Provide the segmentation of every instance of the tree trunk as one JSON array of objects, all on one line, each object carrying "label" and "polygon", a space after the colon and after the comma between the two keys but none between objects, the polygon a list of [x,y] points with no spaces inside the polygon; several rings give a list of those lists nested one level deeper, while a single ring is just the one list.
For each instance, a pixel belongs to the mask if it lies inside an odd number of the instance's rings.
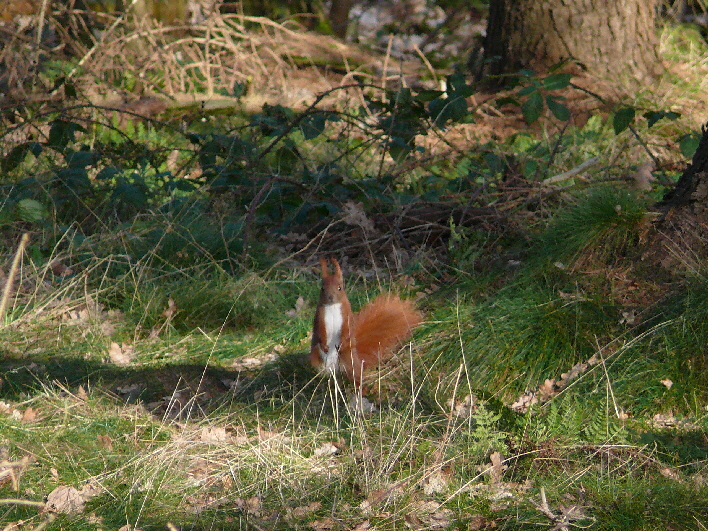
[{"label": "tree trunk", "polygon": [[664,270],[672,274],[694,273],[705,270],[706,257],[708,257],[708,123],[701,128],[703,133],[698,147],[690,165],[686,168],[675,187],[668,191],[662,200],[655,207],[661,214],[653,224],[652,231],[646,236],[647,247],[643,257],[643,262],[657,264]]},{"label": "tree trunk", "polygon": [[331,6],[329,13],[329,21],[336,36],[345,40],[347,30],[349,14],[354,2],[353,0],[333,0]]},{"label": "tree trunk", "polygon": [[685,170],[674,188],[667,192],[659,205],[665,211],[672,208],[689,207],[697,213],[702,212],[704,217],[708,217],[704,214],[708,209],[708,123],[702,127],[702,136],[691,163]]},{"label": "tree trunk", "polygon": [[540,73],[548,71],[549,67],[566,59],[576,60],[582,68],[600,77],[615,79],[627,79],[645,82],[660,74],[664,70],[658,52],[658,38],[654,24],[656,0],[490,0],[487,34],[485,41],[485,62],[487,74],[498,75],[517,71],[522,68],[531,68]]}]

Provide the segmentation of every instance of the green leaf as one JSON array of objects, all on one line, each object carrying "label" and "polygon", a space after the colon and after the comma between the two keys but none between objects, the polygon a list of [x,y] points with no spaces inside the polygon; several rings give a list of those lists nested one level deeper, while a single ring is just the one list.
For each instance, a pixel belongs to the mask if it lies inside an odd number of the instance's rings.
[{"label": "green leaf", "polygon": [[442,127],[447,121],[460,122],[468,115],[468,107],[466,99],[461,96],[446,98],[439,98],[429,103],[429,112],[430,116],[438,127]]},{"label": "green leaf", "polygon": [[686,159],[691,160],[693,157],[698,147],[700,140],[700,135],[695,133],[691,133],[682,136],[678,139],[680,150],[682,154]]},{"label": "green leaf", "polygon": [[439,90],[422,90],[416,94],[415,99],[420,102],[428,102],[438,98],[444,94],[444,92]]},{"label": "green leaf", "polygon": [[670,111],[650,111],[643,114],[644,117],[646,118],[648,123],[647,127],[651,128],[655,123],[664,118],[671,120],[675,120],[681,116],[681,114],[676,112]]},{"label": "green leaf", "polygon": [[636,112],[634,107],[624,107],[616,112],[613,119],[613,127],[616,134],[620,133],[629,127],[633,121],[635,116],[635,112]]},{"label": "green leaf", "polygon": [[48,213],[47,210],[43,204],[33,199],[22,199],[17,204],[17,209],[19,220],[30,222],[41,221],[46,219]]},{"label": "green leaf", "polygon": [[304,136],[305,140],[310,140],[319,136],[323,133],[327,119],[327,115],[322,113],[316,113],[304,118],[300,123],[299,127]]},{"label": "green leaf", "polygon": [[63,120],[54,120],[51,124],[48,140],[48,145],[57,148],[62,148],[67,146],[69,142],[75,141],[75,132],[77,131],[86,132],[86,129],[81,126],[80,124]]},{"label": "green leaf", "polygon": [[570,83],[572,76],[571,74],[563,73],[553,74],[543,79],[543,85],[545,89],[550,91],[562,89],[567,87]]},{"label": "green leaf", "polygon": [[529,124],[534,123],[540,116],[543,109],[543,98],[540,92],[537,91],[532,93],[523,105],[521,110],[525,120]]},{"label": "green leaf", "polygon": [[120,173],[120,170],[113,166],[108,166],[99,171],[95,178],[97,180],[103,180],[110,179],[114,177]]},{"label": "green leaf", "polygon": [[69,167],[83,168],[93,165],[100,160],[101,154],[96,152],[86,151],[77,151],[75,152],[71,152],[66,155],[65,159]]},{"label": "green leaf", "polygon": [[521,97],[524,96],[531,94],[538,91],[538,87],[532,84],[525,87],[521,89],[517,92],[517,96]]},{"label": "green leaf", "polygon": [[519,101],[517,99],[510,97],[503,97],[495,100],[495,105],[498,107],[509,104],[517,106],[521,105]]},{"label": "green leaf", "polygon": [[559,120],[564,122],[569,120],[571,115],[569,109],[565,105],[560,103],[552,96],[548,95],[546,98],[546,103],[549,109],[554,116]]},{"label": "green leaf", "polygon": [[113,194],[114,198],[122,202],[138,207],[144,207],[147,203],[147,198],[141,188],[133,184],[121,179],[114,190]]},{"label": "green leaf", "polygon": [[64,85],[64,90],[65,94],[68,99],[74,99],[77,97],[77,93],[75,85],[72,83],[66,82]]},{"label": "green leaf", "polygon": [[14,170],[17,166],[23,162],[28,152],[33,153],[37,157],[42,151],[42,145],[37,142],[26,142],[12,148],[2,161],[2,171],[7,172]]}]

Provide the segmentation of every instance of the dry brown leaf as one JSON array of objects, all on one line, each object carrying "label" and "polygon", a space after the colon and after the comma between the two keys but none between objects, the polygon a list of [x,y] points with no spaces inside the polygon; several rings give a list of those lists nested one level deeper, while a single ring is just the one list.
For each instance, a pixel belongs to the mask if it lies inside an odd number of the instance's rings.
[{"label": "dry brown leaf", "polygon": [[109,451],[113,449],[112,443],[112,439],[109,434],[103,435],[104,434],[99,434],[98,433],[97,438],[98,443]]},{"label": "dry brown leaf", "polygon": [[496,522],[488,520],[485,516],[479,514],[474,516],[470,519],[469,526],[469,531],[477,531],[481,529],[492,528],[496,527]]},{"label": "dry brown leaf", "polygon": [[94,480],[90,480],[84,484],[80,491],[80,493],[84,500],[87,500],[103,493],[104,489]]},{"label": "dry brown leaf", "polygon": [[331,442],[327,442],[322,445],[318,448],[314,450],[313,455],[316,457],[326,457],[337,454],[339,450],[338,446]]},{"label": "dry brown leaf", "polygon": [[363,521],[358,524],[353,528],[352,527],[352,531],[365,531],[369,529],[370,529],[371,525],[369,520],[368,519]]},{"label": "dry brown leaf", "polygon": [[310,527],[311,527],[317,531],[327,531],[335,527],[335,521],[331,518],[326,518],[322,520],[317,520],[310,523]]},{"label": "dry brown leaf", "polygon": [[247,514],[252,515],[258,517],[261,515],[262,506],[260,498],[257,496],[253,496],[248,498],[235,498],[234,503],[235,508],[244,512]]},{"label": "dry brown leaf", "polygon": [[490,476],[492,484],[496,484],[500,483],[503,475],[503,471],[507,468],[504,464],[500,453],[498,452],[494,452],[490,455],[491,467],[490,472]]},{"label": "dry brown leaf", "polygon": [[50,265],[52,272],[55,276],[60,277],[68,276],[73,274],[73,270],[61,262],[62,261],[54,260]]},{"label": "dry brown leaf", "polygon": [[296,317],[301,314],[301,313],[307,306],[306,302],[304,297],[300,296],[296,301],[294,309],[289,309],[291,310],[286,311],[286,315],[290,317]]},{"label": "dry brown leaf", "polygon": [[523,394],[513,403],[509,407],[516,412],[525,413],[530,406],[537,403],[538,399],[535,392],[531,391],[528,391]]},{"label": "dry brown leaf", "polygon": [[673,385],[673,381],[667,378],[665,379],[660,380],[660,383],[664,385],[667,389],[671,389],[671,388]]},{"label": "dry brown leaf", "polygon": [[76,395],[78,398],[84,401],[88,399],[88,395],[87,393],[82,385],[79,385]]},{"label": "dry brown leaf", "polygon": [[660,473],[665,477],[669,479],[677,481],[680,480],[680,475],[673,469],[668,467],[664,467],[660,469]]},{"label": "dry brown leaf", "polygon": [[447,490],[451,473],[450,471],[436,470],[425,478],[422,485],[423,490],[426,495],[430,496],[441,493]]},{"label": "dry brown leaf", "polygon": [[37,410],[31,407],[28,407],[24,412],[22,416],[22,422],[25,423],[31,423],[36,421],[37,419]]},{"label": "dry brown leaf", "polygon": [[542,401],[544,401],[549,399],[557,394],[556,390],[555,381],[554,379],[546,379],[543,384],[540,385],[538,389]]},{"label": "dry brown leaf", "polygon": [[407,527],[411,529],[420,529],[426,526],[421,518],[414,514],[409,513],[404,515],[404,521]]},{"label": "dry brown leaf", "polygon": [[320,509],[322,504],[320,501],[316,501],[310,503],[306,506],[297,507],[292,509],[291,515],[296,518],[302,518],[311,513],[316,511]]},{"label": "dry brown leaf", "polygon": [[373,232],[375,228],[373,223],[366,215],[363,208],[363,203],[358,203],[351,201],[344,204],[342,212],[342,220],[346,223],[353,226],[358,226],[369,232]]},{"label": "dry brown leaf", "polygon": [[213,443],[224,443],[229,442],[231,437],[227,432],[225,427],[203,427],[200,436],[200,440],[204,442]]},{"label": "dry brown leaf", "polygon": [[85,506],[85,502],[84,498],[78,490],[72,487],[66,486],[59,486],[52,491],[48,496],[42,512],[47,512],[65,514],[72,516],[83,512]]},{"label": "dry brown leaf", "polygon": [[112,342],[108,350],[110,360],[117,365],[124,366],[129,365],[134,357],[134,347],[131,345],[127,345],[124,343],[120,345],[116,342]]},{"label": "dry brown leaf", "polygon": [[453,416],[460,418],[468,418],[470,415],[475,405],[476,397],[468,393],[462,400],[456,401],[453,405],[453,399],[448,400],[447,405],[450,409]]},{"label": "dry brown leaf", "polygon": [[178,308],[176,305],[175,301],[170,297],[168,300],[168,308],[163,311],[162,315],[168,319],[166,320],[169,320],[175,315],[178,310]]},{"label": "dry brown leaf", "polygon": [[634,181],[634,188],[641,191],[652,191],[652,183],[657,179],[653,176],[654,164],[651,162],[647,162],[642,164],[638,167],[636,172],[631,176]]}]

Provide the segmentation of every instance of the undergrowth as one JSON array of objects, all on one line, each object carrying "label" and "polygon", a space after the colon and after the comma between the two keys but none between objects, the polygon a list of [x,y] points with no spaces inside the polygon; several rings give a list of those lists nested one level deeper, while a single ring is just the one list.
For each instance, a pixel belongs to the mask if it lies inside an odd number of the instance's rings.
[{"label": "undergrowth", "polygon": [[[19,106],[2,135],[8,144],[0,168],[0,226],[5,294],[0,333],[0,520],[11,529],[162,529],[169,524],[180,529],[498,528],[705,529],[708,344],[708,290],[702,270],[675,276],[643,261],[652,208],[676,175],[661,169],[662,182],[642,187],[631,176],[651,153],[645,138],[660,152],[677,141],[685,156],[695,139],[672,109],[659,109],[648,95],[614,107],[595,94],[599,108],[575,124],[561,94],[575,90],[570,74],[522,72],[494,110],[514,108],[537,128],[459,150],[451,140],[435,146],[430,138],[452,139],[487,106],[469,107],[475,87],[459,72],[448,76],[445,90],[359,83],[330,91],[324,96],[347,94],[356,104],[324,105],[319,97],[305,108],[266,104],[256,110],[172,109],[160,119],[141,119],[122,108],[82,103],[82,86],[49,70],[42,74],[65,91],[66,107]],[[345,268],[349,296],[355,309],[389,288],[416,299],[427,320],[388,365],[371,378],[369,415],[348,384],[313,373],[306,360],[319,279],[313,257],[336,253]],[[43,500],[61,488],[72,504],[50,511]],[[111,82],[123,89],[135,81],[129,73],[112,72]],[[188,67],[185,83],[202,88],[210,83]],[[147,77],[163,89],[173,81],[150,70]],[[220,35],[239,29],[227,19]]]}]

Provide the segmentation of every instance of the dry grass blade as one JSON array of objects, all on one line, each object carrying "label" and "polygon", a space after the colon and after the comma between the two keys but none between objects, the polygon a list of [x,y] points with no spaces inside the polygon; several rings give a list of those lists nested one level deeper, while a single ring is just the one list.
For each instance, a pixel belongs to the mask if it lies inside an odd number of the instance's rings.
[{"label": "dry grass blade", "polygon": [[20,262],[29,239],[29,234],[25,232],[22,236],[13,260],[6,282],[3,292],[2,299],[0,299],[0,324],[4,324],[9,300],[15,281],[17,275],[19,271]]}]

